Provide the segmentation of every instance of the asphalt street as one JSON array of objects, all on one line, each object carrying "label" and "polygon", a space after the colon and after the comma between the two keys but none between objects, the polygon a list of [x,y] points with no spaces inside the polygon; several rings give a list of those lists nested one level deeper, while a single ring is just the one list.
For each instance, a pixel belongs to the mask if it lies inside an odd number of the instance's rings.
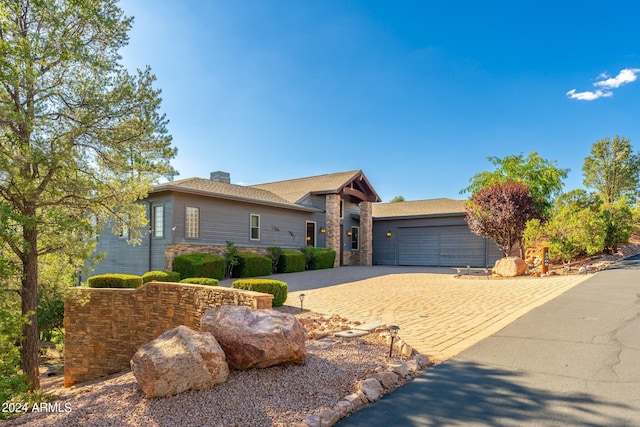
[{"label": "asphalt street", "polygon": [[640,426],[640,255],[636,255],[600,272],[554,299],[526,314],[500,331],[445,362],[430,369],[408,384],[340,422],[339,426],[548,426]]}]

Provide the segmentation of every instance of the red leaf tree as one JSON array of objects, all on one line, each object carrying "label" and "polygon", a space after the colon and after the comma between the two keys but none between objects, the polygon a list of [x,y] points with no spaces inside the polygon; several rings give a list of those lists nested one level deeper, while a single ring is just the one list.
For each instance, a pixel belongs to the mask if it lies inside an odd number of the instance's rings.
[{"label": "red leaf tree", "polygon": [[523,234],[527,221],[534,218],[540,218],[541,215],[527,185],[519,182],[508,181],[501,183],[496,183],[473,194],[466,206],[466,219],[470,229],[473,233],[493,240],[506,257],[510,254],[512,249],[517,242],[521,244]]}]

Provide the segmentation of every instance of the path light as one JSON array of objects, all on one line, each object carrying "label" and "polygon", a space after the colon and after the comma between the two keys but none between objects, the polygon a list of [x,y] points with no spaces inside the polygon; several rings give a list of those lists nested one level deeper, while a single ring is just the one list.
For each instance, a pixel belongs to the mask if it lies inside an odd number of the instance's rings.
[{"label": "path light", "polygon": [[305,296],[305,294],[303,293],[299,295],[300,303],[300,312],[303,312],[303,303]]},{"label": "path light", "polygon": [[399,327],[400,326],[395,325],[391,325],[388,327],[391,340],[389,353],[389,357],[393,356],[392,355],[393,346],[394,340],[398,333]]}]

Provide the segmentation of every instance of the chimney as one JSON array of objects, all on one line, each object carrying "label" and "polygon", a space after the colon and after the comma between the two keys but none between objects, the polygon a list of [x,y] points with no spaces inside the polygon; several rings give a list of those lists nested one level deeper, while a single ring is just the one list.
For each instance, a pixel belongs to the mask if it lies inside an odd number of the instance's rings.
[{"label": "chimney", "polygon": [[230,184],[230,173],[221,171],[210,172],[210,180],[213,181],[225,183]]}]

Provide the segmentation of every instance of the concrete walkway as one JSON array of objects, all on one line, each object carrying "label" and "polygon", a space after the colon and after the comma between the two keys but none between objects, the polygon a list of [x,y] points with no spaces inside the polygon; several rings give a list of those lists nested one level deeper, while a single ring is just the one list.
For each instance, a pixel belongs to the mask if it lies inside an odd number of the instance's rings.
[{"label": "concrete walkway", "polygon": [[343,317],[364,322],[380,321],[386,324],[394,324],[400,327],[399,336],[418,351],[438,363],[448,359],[474,344],[498,331],[534,308],[556,297],[592,275],[555,276],[544,278],[488,279],[484,277],[465,277],[455,278],[456,270],[448,268],[397,267],[344,267],[333,269],[268,276],[288,283],[289,293],[286,304],[299,307],[299,294],[305,293],[304,308],[327,315],[337,314]]}]

